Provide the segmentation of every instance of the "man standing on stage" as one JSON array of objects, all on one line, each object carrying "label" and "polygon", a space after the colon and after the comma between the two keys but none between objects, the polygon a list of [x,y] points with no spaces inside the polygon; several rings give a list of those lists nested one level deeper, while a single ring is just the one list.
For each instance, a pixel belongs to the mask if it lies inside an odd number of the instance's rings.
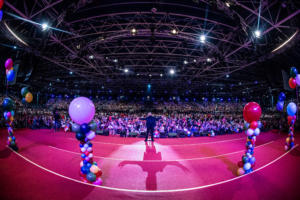
[{"label": "man standing on stage", "polygon": [[152,116],[151,112],[149,112],[147,117],[145,118],[140,118],[140,120],[146,120],[147,133],[146,134],[145,142],[147,142],[149,134],[150,132],[152,143],[154,140],[154,134],[153,136],[155,125],[156,127],[156,121],[157,121],[162,117],[157,118]]}]

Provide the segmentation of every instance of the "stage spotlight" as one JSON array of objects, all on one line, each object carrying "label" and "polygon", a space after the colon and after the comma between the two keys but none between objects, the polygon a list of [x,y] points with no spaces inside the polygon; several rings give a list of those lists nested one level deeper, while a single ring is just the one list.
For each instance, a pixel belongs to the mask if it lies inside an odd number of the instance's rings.
[{"label": "stage spotlight", "polygon": [[94,59],[94,57],[95,56],[91,55],[90,54],[89,59]]},{"label": "stage spotlight", "polygon": [[137,33],[137,30],[134,28],[131,29],[131,34],[134,35]]},{"label": "stage spotlight", "polygon": [[71,75],[74,73],[71,71],[68,73]]},{"label": "stage spotlight", "polygon": [[40,26],[42,27],[42,31],[46,31],[48,28],[49,27],[47,23],[44,23]]},{"label": "stage spotlight", "polygon": [[160,74],[160,77],[163,77],[163,74]]},{"label": "stage spotlight", "polygon": [[231,76],[228,74],[227,73],[226,78],[229,78]]},{"label": "stage spotlight", "polygon": [[149,90],[151,88],[151,84],[149,84],[147,86]]},{"label": "stage spotlight", "polygon": [[175,70],[174,69],[170,69],[169,73],[172,75],[176,74],[175,73]]},{"label": "stage spotlight", "polygon": [[13,49],[17,49],[17,46],[13,46]]},{"label": "stage spotlight", "polygon": [[256,30],[254,33],[254,35],[256,38],[260,38],[261,36],[261,31],[260,30]]},{"label": "stage spotlight", "polygon": [[185,65],[189,63],[188,62],[187,60],[183,60],[185,61],[183,62]]},{"label": "stage spotlight", "polygon": [[200,41],[201,43],[205,43],[206,37],[203,33],[200,37]]},{"label": "stage spotlight", "polygon": [[149,77],[152,77],[152,74],[149,74]]},{"label": "stage spotlight", "polygon": [[211,58],[206,58],[208,59],[205,61],[210,62],[213,60]]},{"label": "stage spotlight", "polygon": [[126,67],[124,70],[125,73],[128,73],[129,71]]},{"label": "stage spotlight", "polygon": [[195,59],[192,61],[195,63],[198,61]]},{"label": "stage spotlight", "polygon": [[226,1],[225,4],[227,7],[230,7],[230,2]]},{"label": "stage spotlight", "polygon": [[118,62],[118,59],[114,59],[113,62],[116,63]]},{"label": "stage spotlight", "polygon": [[175,29],[174,29],[170,32],[174,35],[175,35],[179,32]]}]

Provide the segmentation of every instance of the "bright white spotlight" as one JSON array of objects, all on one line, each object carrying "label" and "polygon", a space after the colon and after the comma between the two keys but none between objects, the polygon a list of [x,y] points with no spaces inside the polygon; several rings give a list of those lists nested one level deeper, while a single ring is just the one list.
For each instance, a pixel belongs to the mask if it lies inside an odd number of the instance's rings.
[{"label": "bright white spotlight", "polygon": [[189,63],[188,62],[187,60],[184,60],[184,63],[185,65]]},{"label": "bright white spotlight", "polygon": [[175,70],[174,69],[170,69],[169,73],[172,75],[176,74],[175,73]]},{"label": "bright white spotlight", "polygon": [[94,57],[95,56],[91,55],[90,54],[89,59],[94,59]]},{"label": "bright white spotlight", "polygon": [[211,58],[206,58],[208,59],[205,61],[210,62],[213,60]]},{"label": "bright white spotlight", "polygon": [[134,35],[137,33],[137,30],[134,28],[131,29],[131,34]]},{"label": "bright white spotlight", "polygon": [[125,73],[128,73],[129,71],[126,67],[124,70]]},{"label": "bright white spotlight", "polygon": [[44,31],[48,29],[48,24],[46,23],[44,23],[40,26],[42,27],[42,31]]},{"label": "bright white spotlight", "polygon": [[227,73],[226,78],[229,78],[231,76],[228,74]]},{"label": "bright white spotlight", "polygon": [[176,29],[172,29],[171,33],[174,35],[176,35],[178,33]]},{"label": "bright white spotlight", "polygon": [[163,74],[160,74],[160,77],[163,77]]},{"label": "bright white spotlight", "polygon": [[200,41],[201,43],[205,43],[206,37],[204,34],[200,36]]},{"label": "bright white spotlight", "polygon": [[118,59],[114,59],[113,62],[116,63],[118,62]]},{"label": "bright white spotlight", "polygon": [[260,30],[256,30],[254,33],[254,34],[256,38],[260,38],[261,36],[261,31]]}]

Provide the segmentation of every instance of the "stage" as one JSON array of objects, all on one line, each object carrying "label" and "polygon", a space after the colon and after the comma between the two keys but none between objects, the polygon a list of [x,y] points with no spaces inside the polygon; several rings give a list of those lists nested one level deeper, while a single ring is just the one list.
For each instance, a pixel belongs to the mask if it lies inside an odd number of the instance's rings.
[{"label": "stage", "polygon": [[81,182],[79,174],[81,156],[80,158],[79,143],[75,138],[74,133],[67,133],[61,132],[55,133],[51,130],[33,130],[25,129],[14,131],[19,148],[19,152],[15,153],[6,146],[7,131],[1,128],[0,145],[0,157],[1,163],[0,168],[1,186],[0,199],[124,199],[207,199],[295,199],[300,198],[299,186],[300,182],[300,151],[298,134],[296,133],[295,148],[287,152],[284,150],[285,134],[279,134],[278,131],[262,133],[257,138],[254,154],[256,158],[256,165],[252,173],[237,177],[237,164],[245,150],[246,137],[244,133],[211,137],[176,138],[156,139],[154,143],[149,142],[145,143],[142,138],[124,138],[117,136],[98,136],[92,141],[94,146],[94,158],[98,163],[103,172],[103,185],[97,186]]}]

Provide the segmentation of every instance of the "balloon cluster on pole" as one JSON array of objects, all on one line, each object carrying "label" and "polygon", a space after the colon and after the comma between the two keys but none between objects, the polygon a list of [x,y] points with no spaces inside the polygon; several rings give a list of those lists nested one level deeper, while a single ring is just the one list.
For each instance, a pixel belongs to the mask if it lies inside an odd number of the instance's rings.
[{"label": "balloon cluster on pole", "polygon": [[78,97],[71,102],[69,106],[69,114],[73,122],[72,127],[72,131],[76,133],[76,139],[81,143],[79,144],[81,155],[82,160],[80,164],[81,169],[79,174],[84,182],[88,182],[97,185],[102,185],[102,180],[101,178],[102,172],[97,163],[93,161],[93,145],[90,141],[95,138],[95,132],[97,128],[97,123],[92,122],[95,112],[95,107],[92,101],[85,97]]},{"label": "balloon cluster on pole", "polygon": [[4,0],[0,0],[0,23],[3,17],[3,11],[1,10],[3,6],[4,2]]},{"label": "balloon cluster on pole", "polygon": [[22,97],[22,102],[23,104],[30,103],[32,102],[33,98],[33,96],[31,92],[29,92],[28,87],[23,87],[21,90],[21,94],[23,98]]},{"label": "balloon cluster on pole", "polygon": [[297,105],[293,102],[292,102],[288,104],[287,109],[288,118],[289,130],[288,137],[286,138],[285,149],[287,151],[294,147],[294,126],[296,119]]},{"label": "balloon cluster on pole", "polygon": [[290,76],[291,76],[289,80],[289,84],[290,88],[295,89],[297,85],[300,86],[300,75],[299,75],[296,67],[291,67],[290,72]]},{"label": "balloon cluster on pole", "polygon": [[282,92],[281,92],[278,97],[278,101],[276,105],[276,109],[279,111],[282,111],[284,107],[284,102],[286,98],[285,94]]},{"label": "balloon cluster on pole", "polygon": [[245,132],[247,136],[246,149],[245,153],[242,157],[242,161],[238,161],[238,169],[237,174],[240,175],[246,174],[252,172],[255,165],[256,160],[254,156],[253,157],[256,138],[260,133],[260,129],[262,125],[260,121],[258,121],[260,117],[262,112],[261,108],[259,104],[255,102],[250,102],[245,105],[243,112],[244,120],[246,121],[244,127],[246,129]]},{"label": "balloon cluster on pole", "polygon": [[4,113],[3,113],[7,128],[9,134],[7,143],[9,147],[16,151],[18,151],[18,148],[16,143],[16,139],[13,133],[13,123],[15,112],[14,113],[15,104],[11,98],[5,98],[2,103],[2,108],[3,106]]},{"label": "balloon cluster on pole", "polygon": [[13,60],[10,58],[8,58],[5,63],[6,73],[6,77],[8,82],[10,82],[14,81],[15,77],[15,73],[13,67]]}]

